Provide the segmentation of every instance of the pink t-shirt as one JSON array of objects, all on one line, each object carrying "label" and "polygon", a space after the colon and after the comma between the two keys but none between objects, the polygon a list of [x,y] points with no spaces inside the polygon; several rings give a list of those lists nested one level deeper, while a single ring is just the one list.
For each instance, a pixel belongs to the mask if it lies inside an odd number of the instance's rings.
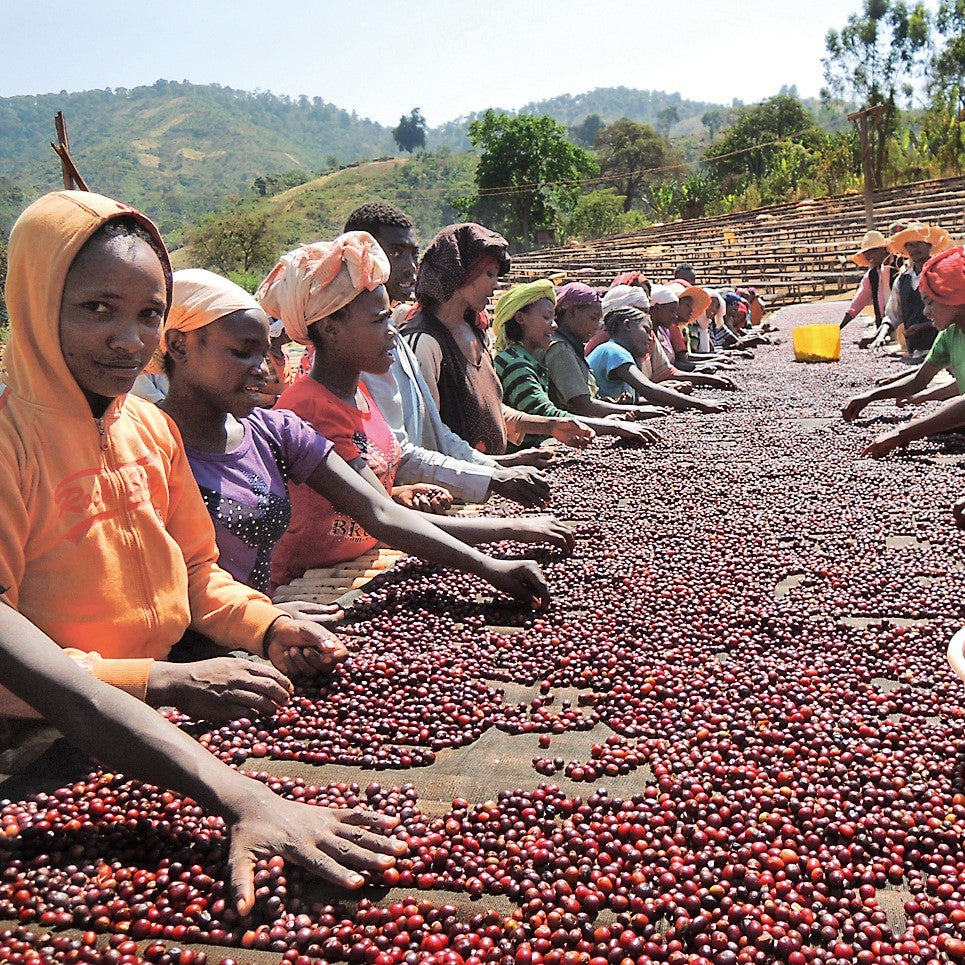
[{"label": "pink t-shirt", "polygon": [[[332,442],[336,453],[349,463],[361,456],[390,494],[402,453],[398,441],[364,387],[360,384],[363,409],[348,405],[309,376],[299,379],[279,397],[278,407],[292,410]],[[279,542],[273,558],[272,583],[277,586],[286,584],[313,568],[324,567],[355,558],[375,546],[378,540],[366,532],[355,520],[337,511],[330,501],[305,484],[289,484],[292,523]]]}]

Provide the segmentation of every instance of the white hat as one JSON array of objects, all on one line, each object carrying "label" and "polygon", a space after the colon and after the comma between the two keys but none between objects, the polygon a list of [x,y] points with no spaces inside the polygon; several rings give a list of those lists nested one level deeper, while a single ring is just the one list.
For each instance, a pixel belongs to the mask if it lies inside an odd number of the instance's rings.
[{"label": "white hat", "polygon": [[650,293],[650,301],[651,305],[657,305],[674,304],[679,302],[678,297],[671,288],[663,285],[652,285]]}]

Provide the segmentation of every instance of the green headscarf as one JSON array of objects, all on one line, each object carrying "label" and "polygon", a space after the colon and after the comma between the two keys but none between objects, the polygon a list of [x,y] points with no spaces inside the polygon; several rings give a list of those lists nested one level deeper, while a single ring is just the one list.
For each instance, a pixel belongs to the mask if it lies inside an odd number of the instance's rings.
[{"label": "green headscarf", "polygon": [[513,286],[500,296],[495,308],[493,326],[494,348],[497,353],[503,351],[508,344],[505,334],[505,325],[519,311],[544,298],[549,299],[555,306],[556,302],[556,287],[550,279],[541,279],[533,282]]}]

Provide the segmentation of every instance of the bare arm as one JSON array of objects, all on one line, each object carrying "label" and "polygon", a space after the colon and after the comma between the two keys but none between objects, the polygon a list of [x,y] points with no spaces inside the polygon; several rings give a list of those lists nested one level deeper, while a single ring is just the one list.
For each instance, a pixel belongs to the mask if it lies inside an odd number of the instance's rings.
[{"label": "bare arm", "polygon": [[891,398],[899,399],[913,395],[928,386],[941,369],[932,363],[923,362],[916,370],[884,385],[873,388],[850,399],[843,409],[843,418],[847,421],[853,421],[870,402]]},{"label": "bare arm", "polygon": [[498,589],[525,602],[538,606],[549,605],[549,592],[540,568],[531,561],[508,561],[496,560],[478,551],[436,525],[443,517],[430,517],[405,508],[394,502],[368,467],[360,465],[358,471],[331,451],[307,481],[310,487],[329,500],[337,509],[359,522],[365,530],[388,544],[426,560],[481,576]]},{"label": "bare arm", "polygon": [[956,398],[961,395],[957,382],[953,381],[946,384],[937,386],[903,399],[896,400],[896,405],[900,407],[920,404],[931,401],[945,401]]},{"label": "bare arm", "polygon": [[611,371],[610,377],[625,382],[652,403],[671,407],[678,410],[695,409],[704,412],[715,412],[722,411],[720,407],[708,401],[689,397],[651,382],[636,365],[628,362]]},{"label": "bare arm", "polygon": [[897,430],[882,434],[861,451],[861,455],[879,458],[897,448],[904,448],[910,442],[938,433],[965,428],[965,397],[959,397],[944,405],[936,412],[928,416],[914,420]]},{"label": "bare arm", "polygon": [[67,739],[105,764],[142,781],[189,796],[211,812],[223,816],[231,832],[230,866],[239,912],[248,913],[254,903],[254,864],[259,857],[278,854],[337,884],[357,888],[364,880],[353,869],[379,870],[389,867],[406,846],[379,834],[398,823],[396,819],[370,813],[337,811],[304,805],[282,799],[257,782],[228,767],[183,732],[134,697],[85,673],[58,645],[13,608],[0,603],[0,662],[3,684],[58,727]]}]

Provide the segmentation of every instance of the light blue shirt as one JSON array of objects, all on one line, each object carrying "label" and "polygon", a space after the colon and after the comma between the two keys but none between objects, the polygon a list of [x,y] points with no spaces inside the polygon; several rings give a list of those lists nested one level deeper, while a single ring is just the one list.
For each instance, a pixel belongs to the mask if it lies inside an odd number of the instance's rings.
[{"label": "light blue shirt", "polygon": [[636,365],[637,363],[630,351],[613,341],[609,340],[596,347],[586,359],[592,371],[602,397],[614,399],[627,392],[634,392],[633,388],[622,380],[615,380],[609,376],[612,371],[626,364]]}]

